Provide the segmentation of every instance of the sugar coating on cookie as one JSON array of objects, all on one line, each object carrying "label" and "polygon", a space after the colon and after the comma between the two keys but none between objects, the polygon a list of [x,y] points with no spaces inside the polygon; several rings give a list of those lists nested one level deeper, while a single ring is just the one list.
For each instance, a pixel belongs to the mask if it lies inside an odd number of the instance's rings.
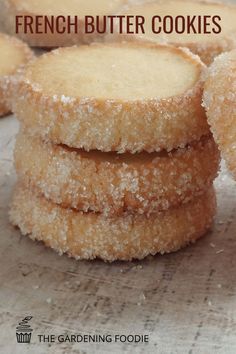
[{"label": "sugar coating on cookie", "polygon": [[71,147],[93,150],[125,152],[156,151],[163,149],[169,150],[184,146],[190,142],[196,140],[209,133],[209,129],[204,111],[201,106],[204,66],[199,59],[188,51],[164,45],[137,43],[112,43],[66,48],[62,48],[42,56],[29,66],[19,81],[16,87],[16,95],[14,105],[14,111],[25,126],[30,128],[34,133],[54,142],[65,144]]},{"label": "sugar coating on cookie", "polygon": [[109,215],[115,215],[120,214],[128,210],[130,213],[149,214],[188,202],[205,192],[212,184],[217,174],[219,167],[219,152],[212,137],[204,137],[198,142],[184,148],[169,153],[147,153],[129,154],[105,153],[97,151],[87,152],[45,142],[40,139],[22,132],[17,136],[15,150],[15,166],[19,177],[28,186],[35,188],[48,199],[63,206],[79,210],[100,212]]},{"label": "sugar coating on cookie", "polygon": [[231,172],[236,179],[236,50],[223,54],[216,58],[214,62],[209,69],[205,85],[204,96],[204,105],[207,111],[208,120],[215,138]]},{"label": "sugar coating on cookie", "polygon": [[154,214],[150,216],[124,214],[119,217],[108,218],[102,214],[77,212],[70,209],[65,209],[51,203],[23,186],[18,186],[14,195],[10,213],[10,219],[14,226],[18,226],[24,235],[29,235],[31,239],[41,241],[61,254],[66,253],[71,257],[78,259],[89,259],[100,258],[106,261],[141,259],[151,254],[174,252],[205,235],[206,231],[211,227],[216,208],[215,192],[212,188],[204,195],[183,206]]}]

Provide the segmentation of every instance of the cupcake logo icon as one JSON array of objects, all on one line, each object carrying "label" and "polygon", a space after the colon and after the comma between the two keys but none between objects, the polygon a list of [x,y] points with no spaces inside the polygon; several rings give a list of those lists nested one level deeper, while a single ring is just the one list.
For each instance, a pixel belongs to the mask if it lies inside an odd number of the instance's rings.
[{"label": "cupcake logo icon", "polygon": [[28,344],[31,342],[31,338],[33,329],[31,327],[29,323],[33,317],[32,316],[28,316],[24,318],[23,318],[21,322],[20,321],[18,325],[16,328],[16,338],[18,343],[23,343]]}]

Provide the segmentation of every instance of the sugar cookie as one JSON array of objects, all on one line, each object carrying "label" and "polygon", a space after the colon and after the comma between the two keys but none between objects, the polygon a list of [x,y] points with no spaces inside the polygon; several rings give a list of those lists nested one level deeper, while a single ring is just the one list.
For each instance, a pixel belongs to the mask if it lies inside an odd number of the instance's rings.
[{"label": "sugar cookie", "polygon": [[216,200],[213,187],[206,194],[183,206],[154,214],[149,217],[142,215],[134,215],[124,214],[120,217],[108,218],[101,214],[77,212],[70,209],[64,209],[49,202],[44,198],[35,196],[30,190],[20,186],[15,192],[11,208],[10,217],[12,223],[20,228],[22,234],[29,235],[32,239],[41,241],[61,254],[65,253],[77,259],[89,259],[100,258],[106,261],[141,259],[150,254],[173,252],[202,237],[210,227],[216,210]]},{"label": "sugar cookie", "polygon": [[[127,0],[74,0],[15,0],[0,0],[0,10],[5,30],[12,35],[16,35],[16,20],[17,16],[26,16],[23,18],[19,18],[17,24],[18,36],[32,46],[49,47],[69,46],[74,44],[89,43],[95,41],[101,40],[104,34],[92,33],[94,34],[85,34],[85,16],[108,16],[117,13],[127,2]],[[25,19],[28,15],[27,24]],[[47,16],[47,21],[44,20]]]},{"label": "sugar cookie", "polygon": [[86,152],[81,150],[77,150],[42,142],[39,138],[31,137],[24,133],[20,133],[17,138],[15,149],[15,164],[18,175],[26,184],[38,189],[47,198],[58,204],[80,210],[102,212],[106,214],[118,214],[127,210],[133,213],[148,214],[191,201],[195,197],[201,194],[212,185],[219,167],[219,153],[212,137],[206,137],[186,148],[177,150],[170,153],[155,153],[149,154],[144,152],[135,155],[129,154],[106,153],[95,151]]},{"label": "sugar cookie", "polygon": [[7,94],[6,85],[8,80],[22,65],[26,64],[29,60],[33,58],[33,54],[27,45],[20,41],[14,38],[1,33],[0,34],[0,51],[1,55],[0,62],[0,116],[7,114],[10,110],[8,103],[6,102],[8,93]]},{"label": "sugar cookie", "polygon": [[178,147],[183,147],[194,140],[198,140],[204,135],[210,134],[204,110],[201,106],[203,85],[202,76],[205,68],[199,59],[188,51],[164,45],[137,43],[110,43],[76,47],[62,48],[46,54],[36,60],[29,66],[16,85],[16,93],[14,101],[14,111],[26,128],[30,128],[31,132],[55,143],[61,143],[68,146],[88,150],[115,151],[122,153],[129,151],[133,153],[145,150],[149,152],[165,149],[169,151]]},{"label": "sugar cookie", "polygon": [[234,177],[236,180],[236,49],[234,51],[220,55],[210,67],[208,76],[206,81],[204,95],[204,105],[206,108],[209,122],[216,141],[219,145],[221,151],[226,161],[228,166]]},{"label": "sugar cookie", "polygon": [[[210,1],[180,0],[157,0],[155,1],[133,2],[129,7],[125,7],[121,14],[137,15],[141,15],[145,17],[145,34],[131,35],[127,34],[119,35],[117,38],[128,40],[148,40],[156,42],[166,42],[179,47],[188,47],[193,53],[198,54],[207,65],[213,61],[214,57],[223,52],[236,48],[236,5]],[[114,35],[108,35],[107,39],[114,40]],[[161,20],[157,17],[154,21],[153,16],[159,16]],[[155,32],[162,32],[157,34],[153,32],[153,28]],[[209,34],[204,33],[204,28]],[[205,26],[204,21],[209,24]],[[169,33],[171,27],[173,32]],[[187,25],[193,23],[193,26]],[[190,20],[186,20],[189,16]],[[191,22],[191,17],[194,20]]]}]

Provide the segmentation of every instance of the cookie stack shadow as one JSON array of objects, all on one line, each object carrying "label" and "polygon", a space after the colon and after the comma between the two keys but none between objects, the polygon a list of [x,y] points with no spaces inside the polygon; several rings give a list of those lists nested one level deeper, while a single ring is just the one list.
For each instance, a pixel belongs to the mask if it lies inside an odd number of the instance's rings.
[{"label": "cookie stack shadow", "polygon": [[21,128],[16,140],[15,155],[15,166],[19,178],[11,206],[10,219],[24,234],[41,241],[61,254],[65,253],[77,259],[89,259],[100,258],[107,261],[141,259],[151,254],[173,252],[202,237],[211,226],[216,208],[216,201],[213,183],[219,169],[219,152],[210,133],[204,110],[201,106],[204,67],[199,58],[184,50],[162,45],[139,43],[110,43],[60,49],[44,55],[33,62],[15,83],[13,109],[21,123]]}]

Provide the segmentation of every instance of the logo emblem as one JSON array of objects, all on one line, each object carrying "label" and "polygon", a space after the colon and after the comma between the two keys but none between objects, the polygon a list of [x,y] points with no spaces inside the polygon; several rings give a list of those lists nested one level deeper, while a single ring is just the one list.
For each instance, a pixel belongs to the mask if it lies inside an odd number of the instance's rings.
[{"label": "logo emblem", "polygon": [[31,342],[31,338],[33,329],[31,327],[29,323],[33,317],[32,316],[28,316],[23,319],[22,320],[16,328],[16,338],[18,343],[23,343],[28,344]]}]

